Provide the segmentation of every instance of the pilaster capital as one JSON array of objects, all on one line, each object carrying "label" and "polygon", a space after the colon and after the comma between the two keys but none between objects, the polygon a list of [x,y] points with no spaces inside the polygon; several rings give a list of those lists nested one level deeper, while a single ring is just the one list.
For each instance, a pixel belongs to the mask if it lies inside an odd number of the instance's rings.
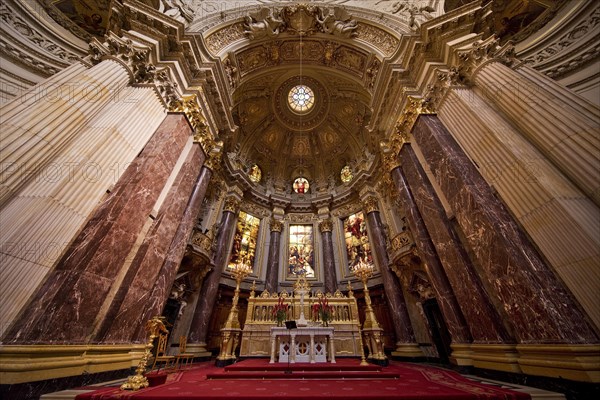
[{"label": "pilaster capital", "polygon": [[459,49],[456,50],[456,58],[457,62],[454,69],[457,74],[455,79],[466,84],[472,82],[474,75],[484,66],[493,62],[499,62],[508,66],[514,66],[517,62],[516,54],[514,44],[510,41],[502,46],[499,45],[499,37],[492,35],[487,38],[473,42],[470,47]]},{"label": "pilaster capital", "polygon": [[333,223],[330,217],[319,222],[319,228],[321,233],[330,232],[332,232],[333,228]]},{"label": "pilaster capital", "polygon": [[401,113],[400,117],[396,123],[395,128],[390,137],[390,143],[389,148],[392,152],[392,154],[398,154],[404,144],[410,142],[410,134],[418,116],[422,114],[434,114],[435,112],[430,108],[430,104],[426,102],[424,98],[411,96],[407,96],[403,111]]},{"label": "pilaster capital", "polygon": [[283,223],[280,221],[273,219],[271,219],[269,224],[271,232],[282,232],[283,228]]},{"label": "pilaster capital", "polygon": [[379,210],[379,204],[378,199],[376,196],[372,195],[363,199],[362,202],[363,208],[367,214],[368,214],[372,212],[378,212]]},{"label": "pilaster capital", "polygon": [[105,37],[104,44],[94,37],[89,44],[89,59],[92,64],[97,64],[104,60],[108,59],[113,60],[121,64],[128,71],[131,85],[153,85],[160,97],[166,107],[169,108],[171,104],[178,101],[180,96],[177,90],[177,83],[173,81],[169,68],[165,68],[157,69],[155,65],[150,61],[150,48],[140,45],[135,45],[131,39],[121,37],[110,31]]}]

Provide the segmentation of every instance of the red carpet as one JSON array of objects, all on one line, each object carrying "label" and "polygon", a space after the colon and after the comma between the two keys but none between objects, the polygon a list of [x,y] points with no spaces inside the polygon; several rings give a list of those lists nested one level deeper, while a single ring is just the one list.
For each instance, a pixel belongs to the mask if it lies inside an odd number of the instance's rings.
[{"label": "red carpet", "polygon": [[[284,377],[286,364],[269,364],[267,359],[242,361],[226,369],[218,368],[211,362],[197,364],[190,370],[170,374],[165,384],[135,392],[125,391],[111,387],[103,388],[93,392],[77,396],[75,400],[108,400],[112,399],[161,400],[176,400],[265,399],[274,398],[290,400],[353,399],[373,400],[394,399],[437,399],[441,400],[498,399],[530,399],[529,395],[485,384],[473,382],[452,371],[421,365],[396,362],[391,361],[388,367],[381,368],[376,366],[363,367],[359,366],[359,360],[340,359],[337,364],[296,364],[292,373]],[[352,373],[369,374],[367,378],[345,377]],[[280,374],[275,378],[268,379],[258,377],[262,374]],[[337,371],[344,379],[329,376]],[[299,378],[303,373],[309,373],[311,378]],[[318,376],[319,371],[326,374],[326,380]],[[237,379],[226,378],[229,373]],[[390,375],[395,375],[399,378],[393,379]]]}]

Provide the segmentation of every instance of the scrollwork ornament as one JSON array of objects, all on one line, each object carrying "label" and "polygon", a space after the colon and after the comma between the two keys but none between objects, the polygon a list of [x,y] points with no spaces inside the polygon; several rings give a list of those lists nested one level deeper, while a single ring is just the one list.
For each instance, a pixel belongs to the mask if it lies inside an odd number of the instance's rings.
[{"label": "scrollwork ornament", "polygon": [[365,198],[362,203],[363,204],[363,208],[367,214],[371,213],[372,212],[378,212],[379,210],[379,206],[377,197],[373,196],[368,196],[370,197]]},{"label": "scrollwork ornament", "polygon": [[283,228],[283,223],[277,220],[273,219],[272,218],[269,224],[271,232],[282,232]]},{"label": "scrollwork ornament", "polygon": [[319,228],[321,233],[330,232],[332,232],[333,228],[333,223],[331,219],[329,218],[322,220],[319,224]]},{"label": "scrollwork ornament", "polygon": [[224,200],[223,211],[233,212],[231,213],[237,213],[239,209],[241,203],[239,202],[241,201],[234,197],[228,197]]}]

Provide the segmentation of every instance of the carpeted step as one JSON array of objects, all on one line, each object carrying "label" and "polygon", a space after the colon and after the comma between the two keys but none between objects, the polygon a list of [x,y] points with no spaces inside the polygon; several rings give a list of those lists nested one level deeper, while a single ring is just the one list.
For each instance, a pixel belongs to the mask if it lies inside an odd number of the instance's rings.
[{"label": "carpeted step", "polygon": [[206,379],[226,379],[230,380],[251,379],[257,380],[269,379],[315,379],[320,380],[335,379],[339,380],[348,379],[400,379],[399,374],[391,372],[369,371],[334,371],[320,370],[304,371],[298,370],[289,372],[284,370],[274,370],[272,371],[235,371],[211,373],[206,375]]},{"label": "carpeted step", "polygon": [[373,364],[361,366],[359,361],[351,360],[342,360],[341,362],[333,363],[293,363],[288,365],[287,363],[275,363],[271,364],[262,360],[244,360],[244,361],[225,367],[225,371],[284,371],[286,370],[301,371],[381,371],[383,367]]}]

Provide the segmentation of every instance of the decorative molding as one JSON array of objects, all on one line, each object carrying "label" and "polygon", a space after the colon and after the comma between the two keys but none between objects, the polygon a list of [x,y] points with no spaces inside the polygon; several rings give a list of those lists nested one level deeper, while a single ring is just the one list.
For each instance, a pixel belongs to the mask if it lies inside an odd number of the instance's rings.
[{"label": "decorative molding", "polygon": [[207,48],[212,54],[219,54],[221,50],[227,47],[234,42],[244,38],[244,27],[242,22],[237,22],[231,25],[226,26],[206,36],[205,41]]},{"label": "decorative molding", "polygon": [[457,62],[455,66],[458,74],[457,79],[467,83],[472,81],[475,74],[485,65],[492,62],[499,62],[511,67],[516,65],[517,61],[516,57],[514,44],[510,41],[502,46],[499,45],[499,38],[494,35],[492,35],[483,40],[478,40],[473,43],[470,48],[457,50],[456,56]]}]

